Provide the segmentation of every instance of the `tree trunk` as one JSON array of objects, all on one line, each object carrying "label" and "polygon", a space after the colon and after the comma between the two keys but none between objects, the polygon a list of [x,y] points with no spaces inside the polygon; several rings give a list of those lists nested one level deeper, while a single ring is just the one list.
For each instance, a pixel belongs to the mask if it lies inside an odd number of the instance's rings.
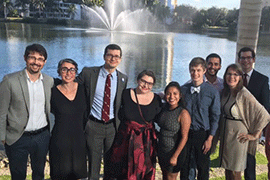
[{"label": "tree trunk", "polygon": [[[259,33],[261,15],[263,3],[263,0],[241,0],[240,10],[239,15],[238,23],[237,42],[237,53],[241,48],[246,46],[252,48],[256,51]],[[237,55],[236,58],[237,60]]]}]

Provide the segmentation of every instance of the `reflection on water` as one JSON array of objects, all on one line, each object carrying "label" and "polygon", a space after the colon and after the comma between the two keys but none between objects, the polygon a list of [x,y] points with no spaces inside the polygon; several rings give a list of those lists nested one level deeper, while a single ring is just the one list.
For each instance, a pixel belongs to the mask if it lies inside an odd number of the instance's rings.
[{"label": "reflection on water", "polygon": [[[218,75],[222,76],[227,66],[235,61],[236,47],[235,39],[231,38],[201,35],[197,34],[185,34],[181,33],[177,34],[168,33],[160,34],[133,34],[120,32],[108,33],[78,28],[67,28],[50,25],[45,25],[14,23],[0,23],[0,80],[5,74],[20,70],[26,65],[23,59],[23,54],[26,46],[33,43],[39,43],[45,46],[48,52],[48,60],[42,71],[54,77],[57,77],[56,67],[60,59],[67,58],[71,58],[77,61],[79,66],[79,71],[85,66],[99,66],[104,63],[103,58],[104,48],[110,43],[115,43],[120,45],[123,50],[123,59],[119,69],[128,75],[129,79],[128,87],[134,87],[136,83],[136,77],[139,72],[145,69],[151,69],[157,74],[157,83],[155,87],[155,91],[163,90],[165,86],[169,81],[173,80],[178,81],[181,85],[189,79],[188,64],[193,57],[200,56],[205,58],[207,55],[214,52],[219,54],[222,58],[222,68]],[[270,62],[268,58],[270,54],[269,49],[269,43],[270,38],[267,36],[259,40],[260,45],[258,47],[257,54],[256,69],[269,76],[268,66]]]}]

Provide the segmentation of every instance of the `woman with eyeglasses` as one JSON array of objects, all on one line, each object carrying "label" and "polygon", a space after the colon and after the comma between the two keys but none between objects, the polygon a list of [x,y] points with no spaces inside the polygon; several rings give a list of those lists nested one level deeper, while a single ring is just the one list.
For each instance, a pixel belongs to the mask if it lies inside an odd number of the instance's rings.
[{"label": "woman with eyeglasses", "polygon": [[220,142],[220,163],[221,167],[225,168],[225,176],[227,180],[241,180],[241,171],[244,171],[246,167],[247,153],[254,154],[254,157],[256,152],[256,148],[253,148],[263,129],[268,123],[270,119],[268,112],[264,108],[243,85],[243,73],[241,67],[237,64],[232,64],[227,67],[224,76],[224,89],[222,93],[221,105],[222,109],[222,116],[220,122],[219,130]]},{"label": "woman with eyeglasses", "polygon": [[120,126],[111,150],[110,163],[108,167],[109,168],[104,170],[107,172],[108,176],[103,179],[117,179],[121,180],[125,179],[148,180],[155,180],[156,151],[156,136],[153,122],[154,122],[161,109],[161,98],[156,94],[152,92],[153,85],[155,84],[156,79],[154,73],[149,70],[144,70],[137,76],[137,87],[133,89],[127,89],[123,91],[122,98],[122,105],[119,114],[121,122]]},{"label": "woman with eyeglasses", "polygon": [[50,168],[50,175],[52,180],[65,180],[74,180],[83,178],[87,177],[86,150],[86,143],[84,135],[84,128],[83,128],[86,110],[87,107],[85,94],[83,86],[74,81],[78,70],[78,65],[74,60],[70,59],[62,59],[58,64],[58,69],[57,71],[62,80],[62,83],[52,88],[51,101],[51,110],[55,117],[55,124],[53,128],[51,137],[49,150]]}]

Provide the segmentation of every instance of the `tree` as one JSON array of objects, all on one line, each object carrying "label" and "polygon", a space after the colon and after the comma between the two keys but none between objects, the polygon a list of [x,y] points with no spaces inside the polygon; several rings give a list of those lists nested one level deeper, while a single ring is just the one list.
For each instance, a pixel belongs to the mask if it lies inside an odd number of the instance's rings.
[{"label": "tree", "polygon": [[30,1],[33,6],[34,7],[39,10],[39,18],[41,15],[41,11],[45,8],[45,4],[43,0],[30,0]]},{"label": "tree", "polygon": [[0,9],[3,13],[4,18],[6,19],[9,12],[13,11],[13,5],[11,1],[9,0],[0,0],[0,6],[1,4]]},{"label": "tree", "polygon": [[91,7],[92,6],[97,6],[101,7],[104,6],[104,1],[102,0],[82,0],[82,3],[86,5],[87,6]]},{"label": "tree", "polygon": [[21,8],[21,10],[23,13],[28,10],[28,6],[30,2],[30,0],[16,0],[15,3],[15,7],[20,8]]},{"label": "tree", "polygon": [[202,9],[202,10],[196,12],[193,18],[193,29],[196,30],[201,30],[203,26],[204,27],[206,25],[207,19],[206,14],[207,14],[206,10]]},{"label": "tree", "polygon": [[206,13],[206,17],[207,21],[206,23],[210,26],[219,26],[221,25],[221,21],[224,20],[227,13],[227,9],[225,8],[220,8],[212,7],[208,9],[207,9]]},{"label": "tree", "polygon": [[71,17],[71,19],[74,19],[74,17],[76,13],[76,9],[77,9],[75,4],[71,4],[69,7],[68,12]]},{"label": "tree", "polygon": [[184,23],[182,22],[186,19],[192,19],[195,14],[196,14],[197,10],[197,9],[191,6],[187,5],[182,5],[178,6],[174,9],[173,14],[174,12],[173,16],[175,24],[176,23]]},{"label": "tree", "polygon": [[162,3],[156,3],[158,4],[154,4],[151,8],[150,11],[162,22],[163,22],[167,19],[166,18],[172,17],[171,16],[170,8],[166,6],[162,5],[160,4]]}]

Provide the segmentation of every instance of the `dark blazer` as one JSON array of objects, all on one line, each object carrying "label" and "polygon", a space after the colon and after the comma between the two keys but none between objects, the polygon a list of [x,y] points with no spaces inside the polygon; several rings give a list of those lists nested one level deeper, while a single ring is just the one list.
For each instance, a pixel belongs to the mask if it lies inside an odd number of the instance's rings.
[{"label": "dark blazer", "polygon": [[269,101],[269,86],[268,81],[269,83],[269,78],[266,76],[260,73],[255,70],[254,69],[251,75],[249,83],[247,88],[256,99],[266,108],[269,113],[270,108]]},{"label": "dark blazer", "polygon": [[[87,98],[87,102],[89,106],[88,109],[88,114],[90,114],[90,111],[92,106],[96,88],[98,77],[100,70],[102,67],[103,66],[99,67],[84,67],[81,73],[78,75],[77,80],[77,81],[85,86],[85,90]],[[118,112],[121,105],[121,100],[122,92],[125,88],[126,89],[128,79],[127,76],[120,72],[121,71],[116,70],[117,72],[117,85],[116,96],[114,102],[114,114],[116,121],[116,129],[118,129],[120,122],[119,118],[118,117]]]},{"label": "dark blazer", "polygon": [[[218,127],[219,120],[220,116],[220,98],[218,90],[216,90],[213,86],[208,83],[204,82],[205,83],[202,83],[200,87],[201,87],[200,92],[198,97],[199,109],[199,115],[202,118],[204,122],[201,122],[201,125],[209,129],[205,129],[205,130],[209,130],[209,135],[213,135],[214,136]],[[192,85],[192,83],[188,83],[181,87],[186,103],[186,107],[192,118],[192,95],[190,90]]]},{"label": "dark blazer", "polygon": [[[2,81],[0,85],[0,93],[1,91],[0,98],[0,136],[1,140],[5,140],[8,145],[11,145],[17,141],[21,137],[28,122],[29,114],[30,103],[29,98],[29,94],[27,82],[27,77],[25,69],[24,70],[14,73],[5,76]],[[50,125],[49,115],[50,113],[50,104],[51,88],[53,85],[53,78],[42,73],[43,77],[43,81],[45,98],[45,111],[47,119],[48,125]]]}]

